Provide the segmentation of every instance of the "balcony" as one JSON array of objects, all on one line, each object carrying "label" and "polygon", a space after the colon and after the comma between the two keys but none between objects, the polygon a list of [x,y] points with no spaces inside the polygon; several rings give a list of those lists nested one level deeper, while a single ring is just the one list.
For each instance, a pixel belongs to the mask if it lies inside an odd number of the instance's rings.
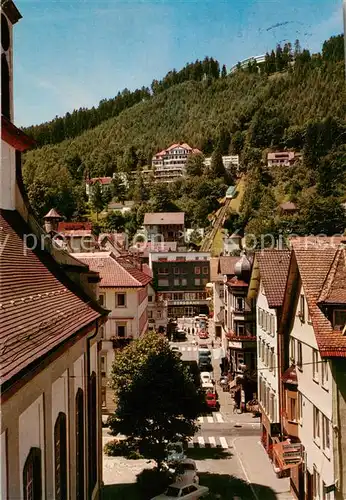
[{"label": "balcony", "polygon": [[230,331],[226,334],[226,336],[229,340],[236,341],[241,341],[241,342],[245,341],[256,342],[256,335],[249,331],[250,330],[245,330],[243,334],[241,334],[237,333],[232,330],[228,330]]}]

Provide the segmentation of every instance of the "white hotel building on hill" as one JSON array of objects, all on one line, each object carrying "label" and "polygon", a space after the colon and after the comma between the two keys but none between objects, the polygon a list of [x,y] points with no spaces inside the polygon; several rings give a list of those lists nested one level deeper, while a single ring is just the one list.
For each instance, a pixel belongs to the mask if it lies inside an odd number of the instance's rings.
[{"label": "white hotel building on hill", "polygon": [[190,154],[202,154],[199,149],[190,147],[187,143],[180,144],[178,143],[170,146],[170,147],[155,154],[152,160],[152,167],[154,172],[155,180],[159,182],[172,182],[185,174],[185,165]]}]

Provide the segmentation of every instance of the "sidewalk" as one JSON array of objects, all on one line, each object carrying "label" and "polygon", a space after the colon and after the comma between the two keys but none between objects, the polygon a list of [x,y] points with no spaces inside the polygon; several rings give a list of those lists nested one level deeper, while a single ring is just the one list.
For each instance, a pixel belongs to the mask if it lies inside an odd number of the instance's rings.
[{"label": "sidewalk", "polygon": [[262,445],[257,437],[250,436],[248,437],[236,437],[232,442],[233,449],[238,459],[247,481],[252,485],[253,493],[256,500],[262,500],[260,492],[262,486],[269,487],[275,492],[277,500],[293,500],[294,497],[290,494],[289,478],[283,478],[279,479],[274,472],[272,464]]}]

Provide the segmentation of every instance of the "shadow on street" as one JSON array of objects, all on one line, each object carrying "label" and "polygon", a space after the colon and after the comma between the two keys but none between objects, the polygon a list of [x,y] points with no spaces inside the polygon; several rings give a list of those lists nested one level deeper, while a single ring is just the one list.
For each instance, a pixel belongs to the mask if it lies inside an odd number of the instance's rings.
[{"label": "shadow on street", "polygon": [[225,459],[229,459],[234,455],[230,451],[220,448],[216,448],[206,447],[204,448],[187,448],[185,451],[187,457],[196,460],[214,459],[216,460]]}]

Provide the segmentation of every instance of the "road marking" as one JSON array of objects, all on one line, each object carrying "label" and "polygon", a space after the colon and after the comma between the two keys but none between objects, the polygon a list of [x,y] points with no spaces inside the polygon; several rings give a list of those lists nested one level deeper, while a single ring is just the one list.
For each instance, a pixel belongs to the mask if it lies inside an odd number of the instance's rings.
[{"label": "road marking", "polygon": [[216,447],[216,442],[214,437],[210,437],[209,438],[208,437],[209,441],[211,447]]},{"label": "road marking", "polygon": [[227,438],[223,437],[218,438],[220,439],[220,442],[223,449],[227,449],[228,448],[228,444],[226,439]]},{"label": "road marking", "polygon": [[203,423],[203,417],[198,417],[197,419],[199,423]]},{"label": "road marking", "polygon": [[224,423],[224,420],[221,414],[222,413],[216,413],[215,415],[217,422],[222,423]]},{"label": "road marking", "polygon": [[213,423],[214,421],[213,416],[207,416],[207,419],[208,423]]},{"label": "road marking", "polygon": [[204,448],[205,446],[204,438],[202,436],[198,436],[198,441],[200,448]]}]

